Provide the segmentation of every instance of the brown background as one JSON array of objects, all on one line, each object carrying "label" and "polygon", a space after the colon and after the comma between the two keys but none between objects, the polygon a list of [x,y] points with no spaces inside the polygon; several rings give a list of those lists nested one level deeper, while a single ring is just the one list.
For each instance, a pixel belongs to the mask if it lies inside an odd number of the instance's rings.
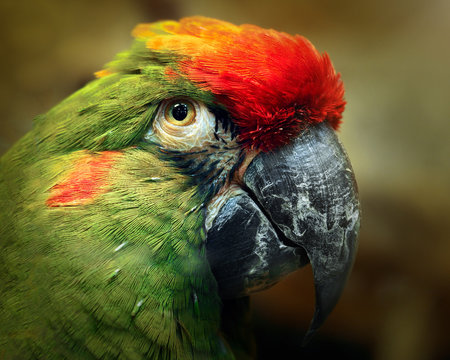
[{"label": "brown background", "polygon": [[308,37],[320,51],[327,51],[344,79],[348,103],[340,136],[351,158],[358,180],[363,208],[363,218],[359,252],[353,273],[342,299],[322,330],[307,349],[299,349],[299,340],[312,315],[313,294],[310,268],[296,273],[272,289],[254,297],[255,323],[261,358],[296,358],[315,359],[327,357],[351,359],[409,360],[450,358],[450,252],[449,229],[450,144],[449,131],[450,109],[450,0],[380,0],[376,1],[334,0],[230,0],[219,2],[200,0],[183,1],[179,0],[81,1],[35,0],[18,1],[2,0],[0,7],[1,54],[0,59],[0,154],[32,127],[32,118],[48,109],[92,78],[92,73],[131,43],[130,31],[136,23],[198,14],[215,17],[237,23],[251,23]]}]

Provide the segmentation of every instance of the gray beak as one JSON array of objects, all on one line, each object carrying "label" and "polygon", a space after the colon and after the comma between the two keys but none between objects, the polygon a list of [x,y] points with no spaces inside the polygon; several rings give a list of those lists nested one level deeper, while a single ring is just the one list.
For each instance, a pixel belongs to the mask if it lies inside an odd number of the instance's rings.
[{"label": "gray beak", "polygon": [[305,337],[305,343],[325,320],[336,304],[345,285],[353,264],[356,251],[360,214],[356,183],[349,160],[331,127],[324,122],[306,130],[290,144],[271,152],[258,154],[247,168],[243,178],[244,186],[229,197],[220,210],[207,234],[207,254],[213,272],[218,282],[220,293],[223,298],[241,297],[273,285],[283,276],[311,262],[313,271],[316,296],[315,313],[309,330]]}]

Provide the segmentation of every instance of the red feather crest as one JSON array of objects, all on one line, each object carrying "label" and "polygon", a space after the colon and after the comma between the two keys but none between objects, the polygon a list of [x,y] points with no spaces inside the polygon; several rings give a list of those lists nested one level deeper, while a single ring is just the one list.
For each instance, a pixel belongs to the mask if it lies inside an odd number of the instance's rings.
[{"label": "red feather crest", "polygon": [[166,50],[175,51],[186,56],[179,64],[179,69],[168,69],[168,75],[173,76],[174,71],[180,75],[188,78],[201,88],[215,94],[217,101],[226,106],[239,130],[239,139],[248,147],[267,151],[286,143],[295,136],[309,123],[327,121],[336,129],[339,125],[345,105],[343,85],[339,75],[335,71],[327,54],[320,54],[308,40],[299,35],[293,36],[287,34],[250,25],[237,26],[223,21],[200,17],[183,18],[178,22],[171,21],[138,25],[134,31],[134,36],[147,39],[147,48],[155,50]]}]

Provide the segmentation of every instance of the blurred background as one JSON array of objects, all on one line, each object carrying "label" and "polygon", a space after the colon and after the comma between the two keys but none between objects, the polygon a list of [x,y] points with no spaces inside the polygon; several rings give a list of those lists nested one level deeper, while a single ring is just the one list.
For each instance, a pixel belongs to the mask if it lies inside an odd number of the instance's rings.
[{"label": "blurred background", "polygon": [[229,0],[221,2],[198,0],[61,1],[57,0],[22,1],[2,0],[0,6],[1,65],[0,70],[0,154],[32,127],[32,118],[42,113],[93,78],[93,72],[97,71],[119,51],[126,49],[132,41],[130,33],[136,23],[200,14],[238,23],[248,23],[307,36],[319,50],[328,52],[345,83],[347,106],[340,135],[352,161],[359,185],[363,214],[359,251],[353,273],[341,300],[323,328],[307,348],[300,349],[300,340],[312,317],[314,298],[311,268],[306,268],[292,275],[270,290],[253,296],[254,320],[260,359],[281,358],[319,359],[324,358],[391,360],[450,359],[450,136],[450,0],[381,0],[375,1],[335,0]]}]

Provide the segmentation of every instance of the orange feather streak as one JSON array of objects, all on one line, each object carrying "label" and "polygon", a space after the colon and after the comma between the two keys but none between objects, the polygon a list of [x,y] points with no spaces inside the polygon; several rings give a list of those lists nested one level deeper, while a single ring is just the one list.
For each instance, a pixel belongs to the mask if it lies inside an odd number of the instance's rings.
[{"label": "orange feather streak", "polygon": [[49,197],[46,202],[47,206],[51,207],[72,206],[85,205],[93,202],[97,196],[107,191],[108,185],[108,177],[110,169],[118,159],[122,156],[122,152],[112,151],[105,151],[97,154],[88,153],[76,161],[73,169],[64,180],[58,183],[51,188]]}]

